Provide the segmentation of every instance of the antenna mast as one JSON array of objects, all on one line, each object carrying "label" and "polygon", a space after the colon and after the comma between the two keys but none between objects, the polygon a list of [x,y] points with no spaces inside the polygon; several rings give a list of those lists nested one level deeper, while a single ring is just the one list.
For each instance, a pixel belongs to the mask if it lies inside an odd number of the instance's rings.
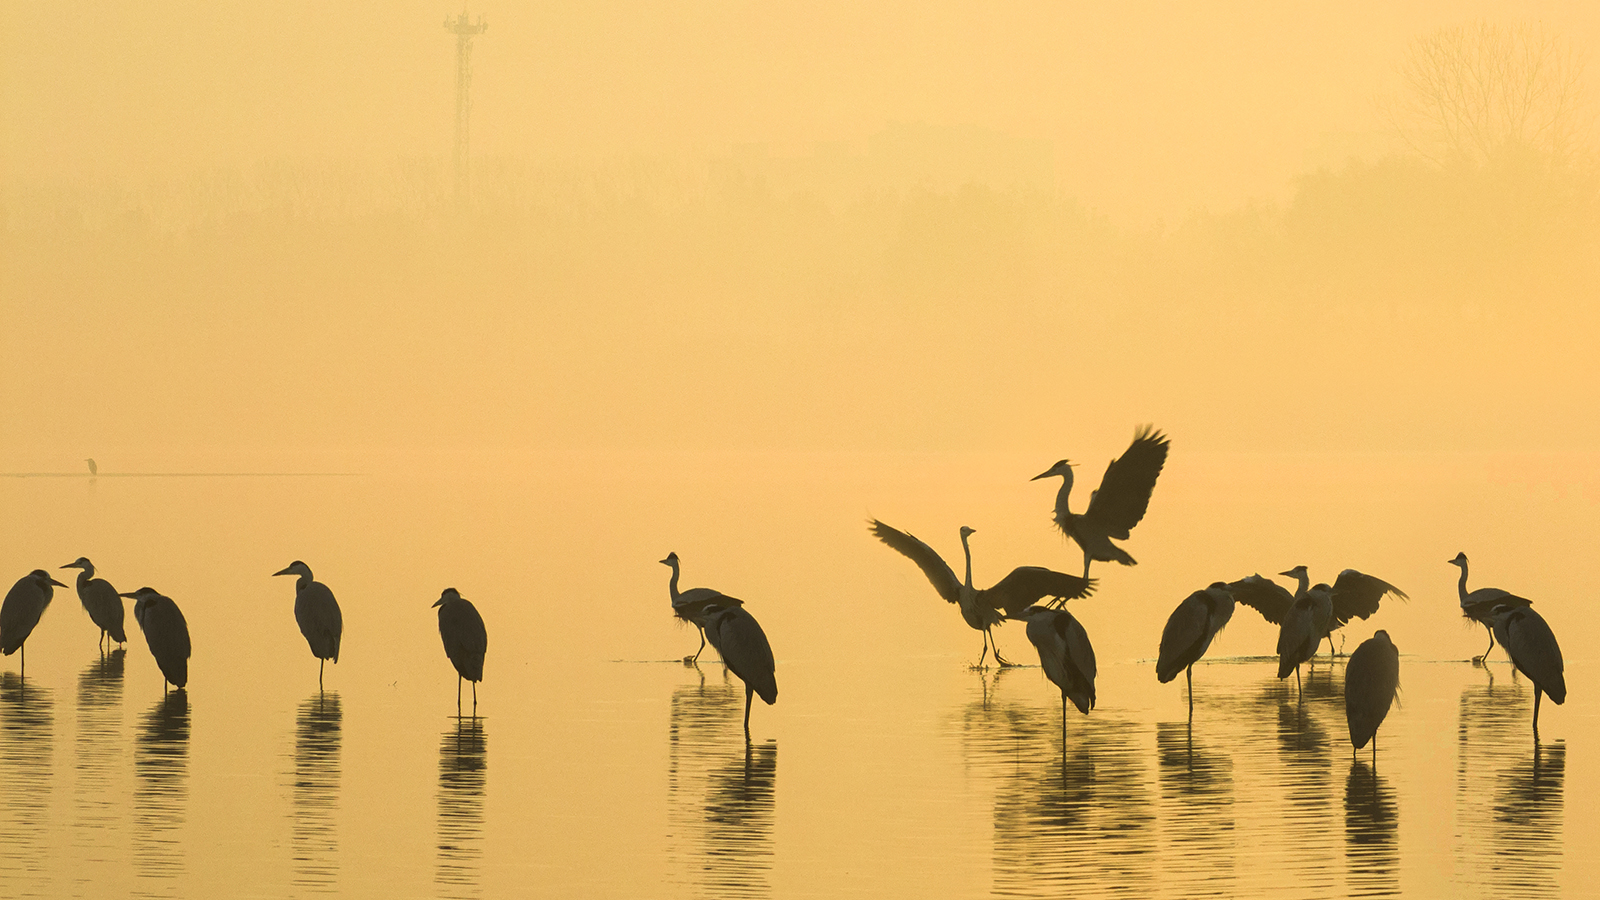
[{"label": "antenna mast", "polygon": [[457,36],[457,70],[454,163],[454,184],[457,207],[464,210],[470,206],[469,147],[469,124],[472,39],[486,30],[486,23],[481,14],[474,23],[464,9],[456,18],[446,17],[444,28]]}]

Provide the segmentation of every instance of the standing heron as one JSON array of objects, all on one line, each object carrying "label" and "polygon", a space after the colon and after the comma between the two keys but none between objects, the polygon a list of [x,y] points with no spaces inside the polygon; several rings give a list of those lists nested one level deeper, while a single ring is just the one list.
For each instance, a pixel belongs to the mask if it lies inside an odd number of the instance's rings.
[{"label": "standing heron", "polygon": [[743,681],[746,687],[744,726],[747,743],[750,737],[749,721],[753,695],[759,695],[768,706],[775,704],[778,692],[775,677],[775,660],[768,639],[756,619],[739,605],[722,606],[712,603],[703,610],[702,619],[706,633],[729,669]]},{"label": "standing heron", "polygon": [[314,656],[319,659],[319,691],[323,684],[323,670],[326,661],[330,659],[337,665],[342,634],[342,616],[340,608],[331,590],[320,582],[314,580],[311,569],[304,562],[297,560],[272,576],[297,575],[294,612],[297,623]]},{"label": "standing heron", "polygon": [[95,569],[88,557],[80,557],[73,562],[60,567],[64,569],[75,568],[80,570],[76,583],[76,588],[83,607],[93,621],[101,630],[100,641],[104,642],[108,636],[119,644],[127,642],[124,626],[125,612],[121,596],[109,582],[102,578],[94,578]]},{"label": "standing heron", "polygon": [[[1317,637],[1318,642],[1327,636],[1331,655],[1335,655],[1330,635],[1353,618],[1366,619],[1376,612],[1382,599],[1390,593],[1403,600],[1410,599],[1407,594],[1386,581],[1351,569],[1344,569],[1329,589],[1330,606],[1326,631]],[[1290,608],[1308,592],[1310,583],[1307,568],[1302,565],[1278,574],[1297,579],[1297,590],[1293,593],[1258,574],[1230,583],[1228,587],[1237,601],[1258,610],[1269,623],[1281,625]]]},{"label": "standing heron", "polygon": [[1055,598],[1058,603],[1087,596],[1095,589],[1092,581],[1034,566],[1018,567],[989,589],[977,589],[973,587],[971,554],[968,539],[976,530],[962,525],[959,533],[965,557],[965,582],[958,581],[951,567],[928,545],[919,539],[874,519],[868,528],[873,535],[917,564],[942,598],[958,606],[965,623],[984,634],[984,654],[973,668],[981,668],[992,644],[994,656],[1000,666],[1013,665],[1001,657],[990,630],[1007,617],[1018,616],[1029,607],[1047,597]]},{"label": "standing heron", "polygon": [[1187,674],[1189,716],[1192,720],[1193,708],[1192,667],[1206,652],[1217,633],[1225,627],[1234,612],[1235,601],[1225,582],[1214,582],[1203,590],[1193,592],[1181,602],[1170,616],[1162,634],[1156,672],[1160,684],[1170,683],[1181,670]]},{"label": "standing heron", "polygon": [[1026,635],[1037,648],[1045,675],[1061,689],[1063,716],[1063,740],[1066,727],[1066,705],[1068,700],[1086,716],[1094,706],[1096,665],[1093,649],[1086,631],[1069,612],[1042,606],[1034,606],[1022,612],[1021,617],[1027,621]]},{"label": "standing heron", "polygon": [[1473,659],[1474,664],[1485,662],[1495,643],[1494,622],[1494,608],[1502,606],[1510,608],[1531,606],[1531,601],[1497,588],[1480,588],[1469,593],[1467,589],[1468,569],[1468,559],[1464,552],[1447,562],[1460,568],[1461,572],[1458,584],[1461,610],[1464,616],[1483,625],[1489,633],[1490,643],[1484,654]]},{"label": "standing heron", "polygon": [[25,643],[53,598],[53,587],[67,587],[54,579],[45,570],[37,569],[19,579],[8,592],[0,606],[0,655],[8,656],[22,648],[21,669],[25,674]]},{"label": "standing heron", "polygon": [[701,641],[700,646],[692,657],[685,657],[684,662],[691,664],[696,662],[706,643],[707,636],[702,617],[707,606],[714,603],[722,607],[743,605],[743,601],[709,588],[692,588],[680,593],[678,588],[679,578],[679,558],[675,552],[669,552],[668,556],[658,562],[670,567],[669,596],[674,614],[680,619],[695,625],[700,633]]},{"label": "standing heron", "polygon": [[1363,642],[1350,656],[1347,664],[1344,690],[1347,721],[1354,753],[1372,742],[1374,762],[1376,757],[1376,733],[1387,714],[1398,691],[1399,677],[1399,653],[1386,631],[1378,630],[1373,637]]},{"label": "standing heron", "polygon": [[476,684],[482,680],[487,640],[484,621],[472,603],[461,597],[454,587],[443,590],[441,597],[433,606],[438,608],[439,629],[446,654],[458,672],[458,717],[461,709],[461,678],[473,683],[473,714],[476,712]]},{"label": "standing heron", "polygon": [[150,650],[164,676],[164,682],[180,689],[186,687],[191,646],[190,637],[185,618],[175,602],[150,587],[143,587],[133,592],[125,593],[119,596],[135,599],[134,616],[146,638]]},{"label": "standing heron", "polygon": [[1087,510],[1082,514],[1071,513],[1068,502],[1074,479],[1071,462],[1064,459],[1031,480],[1057,476],[1064,478],[1056,499],[1054,520],[1063,533],[1077,543],[1084,553],[1084,579],[1088,578],[1091,561],[1106,561],[1131,566],[1137,563],[1127,552],[1112,543],[1111,539],[1128,540],[1131,530],[1145,515],[1152,492],[1168,453],[1169,439],[1148,425],[1137,431],[1130,448],[1109,464],[1098,489],[1092,493]]},{"label": "standing heron", "polygon": [[1529,607],[1510,605],[1496,607],[1493,614],[1495,635],[1517,669],[1533,681],[1535,689],[1533,732],[1537,744],[1539,737],[1537,728],[1541,694],[1548,694],[1557,705],[1563,704],[1567,694],[1564,676],[1564,663],[1559,645],[1552,631],[1540,614]]},{"label": "standing heron", "polygon": [[1331,589],[1326,583],[1319,583],[1311,588],[1301,591],[1283,617],[1276,649],[1280,662],[1277,678],[1283,680],[1292,669],[1297,676],[1297,696],[1301,695],[1302,689],[1299,673],[1299,665],[1313,658],[1324,635],[1328,633],[1332,615]]}]

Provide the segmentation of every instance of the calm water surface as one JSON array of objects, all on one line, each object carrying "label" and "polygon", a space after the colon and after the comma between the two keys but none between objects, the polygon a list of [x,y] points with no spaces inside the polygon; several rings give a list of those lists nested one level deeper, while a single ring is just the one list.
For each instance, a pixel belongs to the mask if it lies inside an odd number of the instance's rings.
[{"label": "calm water surface", "polygon": [[[1070,569],[1072,556],[1046,528],[1049,493],[1000,485],[961,477],[1008,461],[934,461],[867,472],[842,464],[775,491],[767,477],[793,460],[726,470],[724,459],[674,481],[649,471],[618,479],[611,464],[467,478],[400,473],[320,482],[292,479],[0,479],[8,506],[43,510],[42,526],[5,534],[12,575],[88,555],[122,591],[151,583],[184,606],[196,647],[189,690],[168,693],[140,638],[105,656],[72,591],[60,591],[29,644],[26,679],[15,655],[0,662],[0,897],[71,897],[910,896],[1104,897],[1369,896],[1555,897],[1594,894],[1600,867],[1592,859],[1594,693],[1579,602],[1547,587],[1537,600],[1568,649],[1569,704],[1543,706],[1541,748],[1530,740],[1532,690],[1497,650],[1486,668],[1464,661],[1485,643],[1454,614],[1455,534],[1421,548],[1370,549],[1416,539],[1418,509],[1444,521],[1462,514],[1438,505],[1437,484],[1398,498],[1402,534],[1345,541],[1295,534],[1318,549],[1284,560],[1236,546],[1274,545],[1270,526],[1195,543],[1181,513],[1159,526],[1163,490],[1200,504],[1216,486],[1181,469],[1158,491],[1137,569],[1104,572],[1101,594],[1076,604],[1101,657],[1098,709],[1062,718],[1059,694],[1036,667],[970,671],[981,641],[903,559],[870,541],[861,522],[875,514],[956,553],[955,527],[972,523],[979,582],[1027,562]],[[1197,674],[1193,723],[1180,684],[1156,685],[1149,657],[1170,608],[1207,580],[1298,564],[1359,565],[1404,585],[1414,601],[1352,627],[1349,646],[1383,626],[1402,648],[1402,700],[1378,734],[1379,752],[1351,755],[1342,709],[1343,662],[1312,667],[1302,696],[1274,677],[1273,632],[1243,608]],[[683,555],[685,585],[711,585],[745,598],[777,649],[780,702],[754,709],[750,744],[742,737],[743,687],[707,651],[698,667],[680,662],[699,638],[669,621],[662,555]],[[456,679],[441,651],[430,604],[447,585],[479,604],[491,636],[476,716],[455,714]],[[300,557],[339,595],[347,625],[344,654],[318,691],[316,665],[293,624],[293,580],[267,576]],[[1464,544],[1490,585],[1525,577],[1510,554]],[[997,630],[1007,656],[1035,659],[1020,627]],[[1576,520],[1594,505],[1580,496],[1543,501]],[[1271,498],[1244,518],[1271,519]],[[930,473],[951,485],[929,497]]]}]

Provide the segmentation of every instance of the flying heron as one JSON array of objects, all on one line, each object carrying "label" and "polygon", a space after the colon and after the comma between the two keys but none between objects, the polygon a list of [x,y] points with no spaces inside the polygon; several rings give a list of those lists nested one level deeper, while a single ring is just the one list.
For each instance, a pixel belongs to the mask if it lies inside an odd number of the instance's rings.
[{"label": "flying heron", "polygon": [[297,575],[294,611],[296,620],[314,656],[319,659],[319,691],[322,687],[325,662],[330,659],[337,665],[342,634],[342,616],[340,608],[331,590],[313,578],[312,570],[304,562],[297,560],[280,571],[273,573],[274,577],[285,575]]},{"label": "flying heron", "polygon": [[151,653],[163,674],[166,683],[178,688],[186,687],[191,646],[190,637],[185,618],[175,602],[150,587],[143,587],[133,592],[124,593],[119,596],[135,599],[134,616],[146,638]]},{"label": "flying heron", "polygon": [[968,539],[976,530],[962,525],[959,533],[965,557],[965,582],[958,581],[951,567],[925,542],[874,519],[868,528],[873,535],[917,564],[942,598],[958,606],[965,623],[984,634],[984,654],[973,668],[981,668],[991,645],[998,665],[1013,665],[1001,657],[990,629],[1008,617],[1020,616],[1024,610],[1047,597],[1056,598],[1057,602],[1088,596],[1095,588],[1092,581],[1034,566],[1018,567],[989,589],[977,589],[973,587],[971,554]]},{"label": "flying heron", "polygon": [[1564,663],[1558,642],[1549,626],[1539,613],[1528,607],[1508,604],[1496,607],[1493,614],[1495,635],[1517,669],[1533,681],[1535,689],[1533,732],[1536,744],[1538,740],[1538,719],[1541,694],[1548,694],[1557,705],[1563,704],[1567,694],[1564,676]]},{"label": "flying heron", "polygon": [[19,579],[8,592],[0,606],[0,655],[10,655],[22,648],[21,669],[25,674],[25,643],[53,598],[53,587],[67,587],[54,579],[45,570],[37,569]]},{"label": "flying heron", "polygon": [[679,558],[675,552],[669,552],[668,556],[659,562],[670,567],[672,572],[669,584],[669,596],[674,614],[680,619],[695,625],[700,633],[701,641],[700,646],[692,657],[685,657],[684,661],[691,664],[696,662],[706,643],[707,635],[703,621],[703,615],[707,606],[714,603],[722,607],[743,605],[743,601],[709,588],[693,588],[680,593],[678,586],[679,580]]},{"label": "flying heron", "polygon": [[1348,727],[1354,751],[1358,751],[1372,741],[1374,762],[1376,758],[1376,733],[1390,709],[1398,689],[1399,679],[1399,653],[1386,631],[1378,629],[1373,637],[1361,643],[1350,656],[1346,668],[1344,692]]},{"label": "flying heron", "polygon": [[1480,588],[1469,593],[1466,586],[1468,577],[1468,558],[1463,551],[1447,563],[1460,567],[1461,573],[1458,585],[1461,609],[1464,616],[1483,625],[1489,633],[1490,643],[1484,654],[1473,659],[1474,664],[1485,662],[1495,643],[1494,620],[1494,608],[1503,606],[1510,608],[1531,606],[1531,601],[1497,588]]},{"label": "flying heron", "polygon": [[1205,653],[1218,632],[1226,626],[1234,612],[1235,601],[1226,583],[1218,581],[1186,597],[1171,614],[1162,633],[1156,671],[1158,683],[1170,683],[1180,671],[1185,672],[1188,688],[1189,715],[1192,720],[1193,707],[1192,667]]},{"label": "flying heron", "polygon": [[73,562],[59,567],[64,569],[75,568],[80,570],[76,583],[76,588],[83,607],[93,621],[101,630],[100,641],[104,643],[108,636],[119,644],[126,643],[124,604],[120,595],[110,583],[102,578],[94,578],[95,567],[87,557],[80,557]]},{"label": "flying heron", "polygon": [[701,614],[705,630],[729,669],[743,681],[746,687],[744,726],[747,743],[750,737],[749,720],[753,695],[759,695],[767,705],[775,704],[778,692],[775,677],[775,660],[768,639],[756,619],[740,605],[721,606],[711,602]]},{"label": "flying heron", "polygon": [[461,679],[473,682],[473,712],[476,713],[476,684],[482,680],[487,641],[484,621],[472,603],[461,596],[454,587],[444,589],[440,598],[433,606],[438,608],[439,629],[445,652],[458,672],[458,716],[461,708]]},{"label": "flying heron", "polygon": [[1094,707],[1096,666],[1093,649],[1086,632],[1078,621],[1066,610],[1033,605],[1019,616],[1027,621],[1026,635],[1037,648],[1046,677],[1061,689],[1063,716],[1063,741],[1066,727],[1066,705],[1069,699],[1085,716]]},{"label": "flying heron", "polygon": [[1128,540],[1131,530],[1145,515],[1152,492],[1168,454],[1169,439],[1148,425],[1138,430],[1129,448],[1109,464],[1097,491],[1093,492],[1087,510],[1081,514],[1071,513],[1068,502],[1074,479],[1071,461],[1062,459],[1032,480],[1056,476],[1064,478],[1056,499],[1054,520],[1063,533],[1077,543],[1084,553],[1084,579],[1088,578],[1091,561],[1115,562],[1130,566],[1137,563],[1127,552],[1112,543],[1112,539]]}]

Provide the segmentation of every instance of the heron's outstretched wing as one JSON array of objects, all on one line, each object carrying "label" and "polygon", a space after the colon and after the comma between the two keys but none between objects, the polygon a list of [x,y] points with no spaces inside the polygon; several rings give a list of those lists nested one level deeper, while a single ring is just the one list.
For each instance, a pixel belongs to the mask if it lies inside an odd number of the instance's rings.
[{"label": "heron's outstretched wing", "polygon": [[1013,617],[1019,616],[1021,612],[1046,597],[1068,600],[1086,597],[1094,590],[1095,581],[1035,566],[1024,566],[1015,569],[993,587],[979,592],[980,601]]},{"label": "heron's outstretched wing", "polygon": [[1404,592],[1387,582],[1352,569],[1344,569],[1338,577],[1332,589],[1333,615],[1333,628],[1341,627],[1354,617],[1365,619],[1377,611],[1381,599],[1391,593],[1403,600],[1410,599]]},{"label": "heron's outstretched wing", "polygon": [[1099,524],[1108,537],[1127,540],[1130,531],[1145,515],[1152,492],[1168,453],[1169,441],[1165,435],[1148,425],[1139,430],[1127,451],[1109,464],[1098,489],[1094,493],[1084,515]]},{"label": "heron's outstretched wing", "polygon": [[870,521],[869,529],[877,538],[915,562],[922,570],[942,598],[951,603],[959,603],[961,585],[952,569],[933,549],[921,540],[874,519]]},{"label": "heron's outstretched wing", "polygon": [[1283,587],[1259,574],[1255,574],[1228,584],[1227,589],[1237,602],[1255,609],[1271,624],[1281,625],[1294,600],[1293,595]]}]

